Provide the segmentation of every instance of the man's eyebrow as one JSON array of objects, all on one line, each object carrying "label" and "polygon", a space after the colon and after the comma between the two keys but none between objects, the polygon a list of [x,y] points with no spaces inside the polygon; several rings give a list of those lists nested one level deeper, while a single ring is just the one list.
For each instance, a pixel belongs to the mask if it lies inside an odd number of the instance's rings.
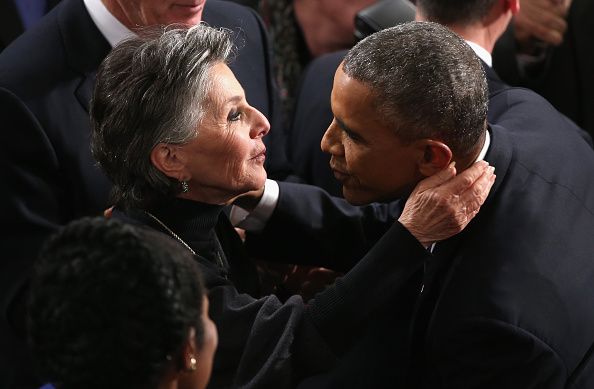
[{"label": "man's eyebrow", "polygon": [[335,120],[339,127],[344,131],[348,133],[355,134],[357,133],[354,131],[349,127],[340,119],[336,117],[334,117]]}]

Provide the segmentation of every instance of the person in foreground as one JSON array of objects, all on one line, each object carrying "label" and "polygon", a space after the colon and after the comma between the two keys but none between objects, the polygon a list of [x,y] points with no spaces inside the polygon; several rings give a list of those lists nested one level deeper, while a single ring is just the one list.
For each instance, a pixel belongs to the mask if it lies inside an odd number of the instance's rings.
[{"label": "person in foreground", "polygon": [[[494,177],[485,164],[480,164],[452,180],[456,168],[450,167],[422,182],[406,204],[407,222],[401,223],[389,218],[396,237],[377,243],[382,249],[396,252],[394,258],[378,260],[365,257],[349,264],[340,262],[315,264],[351,269],[346,276],[305,304],[299,296],[292,296],[282,304],[275,295],[263,296],[255,267],[246,255],[242,242],[223,209],[239,196],[263,186],[266,182],[264,137],[270,128],[267,119],[247,102],[243,89],[227,65],[232,46],[227,32],[199,25],[188,29],[168,28],[148,31],[117,46],[101,65],[91,106],[93,154],[114,185],[112,217],[153,228],[179,242],[201,266],[209,292],[211,315],[219,330],[220,340],[213,368],[211,387],[292,387],[304,377],[331,368],[336,358],[353,339],[373,311],[409,282],[408,276],[419,268],[428,254],[421,243],[439,236],[448,237],[462,230],[476,213],[490,188]],[[426,211],[409,215],[419,202],[429,202]],[[422,223],[428,218],[436,223]],[[309,259],[301,258],[297,265]]]},{"label": "person in foreground", "polygon": [[217,346],[217,329],[208,315],[208,301],[202,282],[200,269],[189,252],[158,232],[103,218],[84,218],[70,223],[53,236],[45,246],[35,267],[28,307],[28,326],[31,348],[42,377],[56,389],[83,388],[204,389],[209,381],[214,353]]},{"label": "person in foreground", "polygon": [[[483,67],[471,48],[457,35],[437,23],[415,22],[380,31],[354,46],[336,71],[332,95],[333,121],[322,138],[322,149],[331,154],[331,167],[342,184],[344,197],[353,204],[405,199],[412,186],[454,161],[460,170],[483,158],[497,170],[497,179],[479,215],[458,235],[435,243],[417,275],[416,293],[409,297],[414,307],[409,326],[402,328],[393,324],[396,305],[390,305],[368,325],[376,328],[344,357],[334,372],[324,377],[327,387],[395,387],[400,383],[407,388],[594,388],[594,290],[591,286],[594,275],[594,152],[576,131],[558,131],[567,120],[536,94],[528,90],[508,88],[490,97],[492,106],[498,106],[498,124],[487,124],[488,89]],[[299,256],[329,255],[338,244],[343,253],[355,252],[368,243],[366,232],[381,229],[377,213],[356,213],[317,189],[280,182],[276,206],[262,231],[249,233],[245,242],[253,250],[266,250],[271,257],[286,253],[285,247],[296,248],[287,254]],[[366,258],[393,260],[398,250],[381,250],[376,246]],[[399,239],[390,229],[381,239]],[[395,356],[403,352],[402,339],[407,339],[406,355]],[[261,203],[254,212],[263,212]]]}]

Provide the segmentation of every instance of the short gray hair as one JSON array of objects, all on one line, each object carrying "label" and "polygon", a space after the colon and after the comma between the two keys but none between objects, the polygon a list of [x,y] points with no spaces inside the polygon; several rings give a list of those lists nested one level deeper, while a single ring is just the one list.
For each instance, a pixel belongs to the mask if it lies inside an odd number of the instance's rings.
[{"label": "short gray hair", "polygon": [[360,42],[348,52],[344,60],[343,69],[346,75],[371,87],[375,108],[383,122],[394,129],[396,136],[405,143],[424,138],[433,138],[445,142],[457,156],[464,157],[471,153],[485,131],[488,102],[488,89],[482,64],[473,51],[460,37],[439,24],[427,22],[410,22],[375,33]]},{"label": "short gray hair", "polygon": [[145,207],[159,199],[179,193],[180,183],[164,174],[153,166],[150,160],[151,151],[158,143],[183,144],[194,138],[208,102],[206,97],[211,86],[210,70],[217,63],[227,63],[233,50],[229,30],[211,28],[201,23],[189,28],[177,26],[155,27],[142,30],[139,35],[124,41],[115,47],[102,63],[98,71],[91,107],[92,138],[91,147],[93,155],[114,185],[112,192],[113,202],[124,207]]}]

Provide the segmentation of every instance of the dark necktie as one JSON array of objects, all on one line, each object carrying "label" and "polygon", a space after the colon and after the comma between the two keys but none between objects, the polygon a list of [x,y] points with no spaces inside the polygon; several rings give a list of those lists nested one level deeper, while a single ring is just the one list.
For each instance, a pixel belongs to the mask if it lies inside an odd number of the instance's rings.
[{"label": "dark necktie", "polygon": [[47,0],[13,0],[19,13],[25,29],[32,27],[47,11]]}]

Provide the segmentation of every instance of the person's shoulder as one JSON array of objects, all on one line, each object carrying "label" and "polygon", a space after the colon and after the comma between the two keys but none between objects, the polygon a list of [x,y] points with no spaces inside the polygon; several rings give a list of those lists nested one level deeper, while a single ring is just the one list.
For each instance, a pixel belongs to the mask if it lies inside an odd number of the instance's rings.
[{"label": "person's shoulder", "polygon": [[205,15],[211,12],[220,12],[234,14],[245,15],[249,15],[254,12],[252,8],[236,3],[232,1],[224,0],[207,0],[206,4],[204,9]]},{"label": "person's shoulder", "polygon": [[569,124],[563,114],[558,111],[543,97],[531,90],[525,88],[508,86],[502,88],[490,96],[489,101],[489,120],[497,123],[512,119],[518,120],[523,126],[534,127],[543,127],[548,128],[555,125],[565,127]]},{"label": "person's shoulder", "polygon": [[231,29],[235,29],[239,27],[243,28],[254,27],[259,27],[261,21],[256,12],[250,8],[230,1],[218,0],[208,0],[205,6],[204,11],[203,20],[209,25],[213,27],[223,27]]}]

